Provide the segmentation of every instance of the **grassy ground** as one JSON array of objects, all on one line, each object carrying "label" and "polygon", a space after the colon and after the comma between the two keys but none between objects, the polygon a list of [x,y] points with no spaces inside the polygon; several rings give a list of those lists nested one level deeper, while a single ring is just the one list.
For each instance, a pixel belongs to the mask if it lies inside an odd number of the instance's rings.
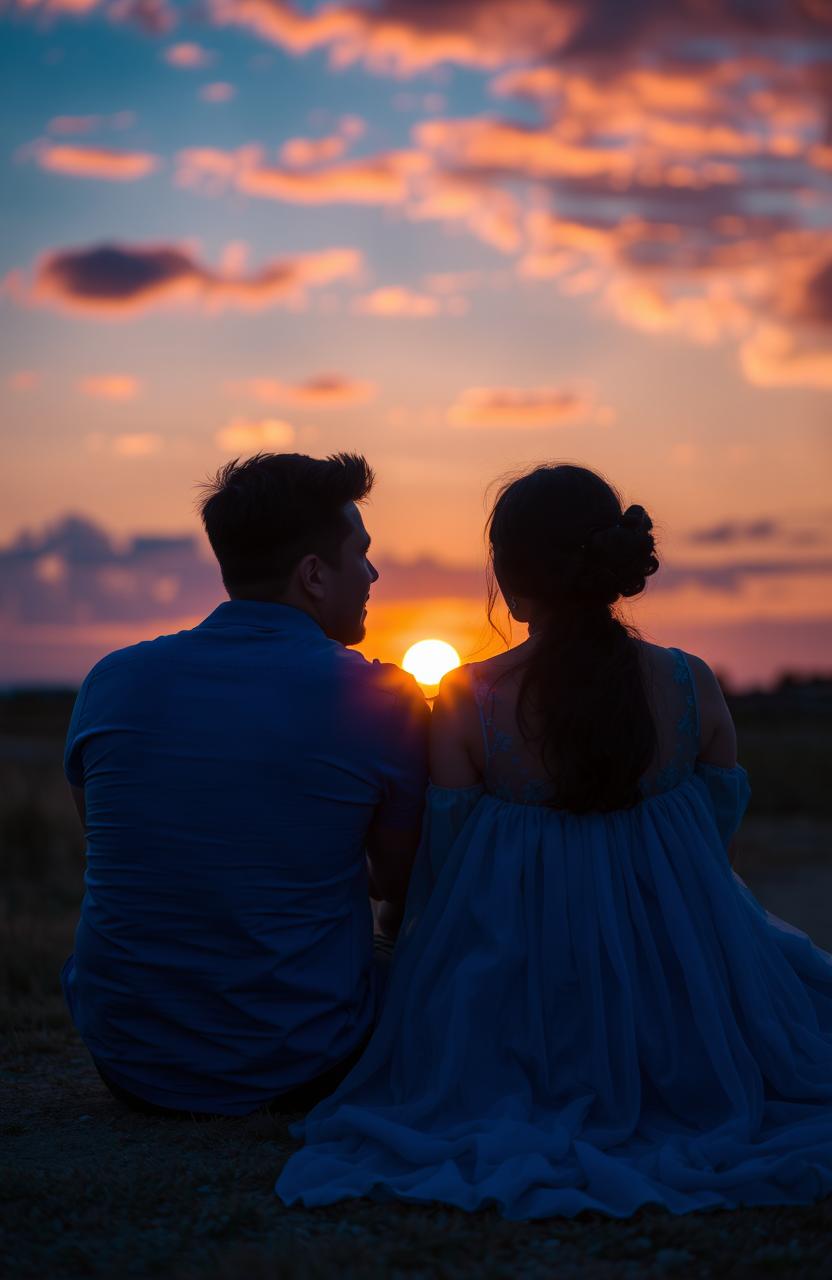
[{"label": "grassy ground", "polygon": [[[802,1280],[828,1280],[832,1204],[674,1217],[651,1209],[623,1223],[594,1216],[527,1224],[503,1222],[493,1210],[471,1215],[436,1207],[380,1206],[359,1200],[321,1211],[286,1210],[273,1194],[274,1180],[294,1145],[285,1120],[262,1117],[197,1124],[136,1116],[114,1101],[101,1084],[63,1009],[56,974],[71,949],[81,890],[83,846],[59,766],[64,710],[50,716],[41,709],[0,720],[0,836],[5,901],[0,926],[0,1255],[7,1276],[40,1278],[159,1276],[180,1280],[352,1277],[616,1277],[801,1275]],[[754,725],[740,757],[748,762],[757,795],[737,848],[737,866],[767,906],[812,932],[821,944],[832,947],[824,887],[832,875],[832,821],[827,790],[806,777],[821,779],[820,755],[828,750],[828,730],[791,725],[790,752],[783,753],[784,726]],[[788,761],[800,761],[789,777]]]}]

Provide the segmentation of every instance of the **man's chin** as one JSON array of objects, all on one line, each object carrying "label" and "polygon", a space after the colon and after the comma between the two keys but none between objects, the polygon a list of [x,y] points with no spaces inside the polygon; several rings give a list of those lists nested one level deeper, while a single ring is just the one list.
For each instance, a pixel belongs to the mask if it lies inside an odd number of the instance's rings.
[{"label": "man's chin", "polygon": [[328,633],[331,639],[335,639],[345,646],[350,647],[361,643],[364,639],[366,635],[366,628],[363,619],[348,630],[344,627],[337,635],[330,631]]}]

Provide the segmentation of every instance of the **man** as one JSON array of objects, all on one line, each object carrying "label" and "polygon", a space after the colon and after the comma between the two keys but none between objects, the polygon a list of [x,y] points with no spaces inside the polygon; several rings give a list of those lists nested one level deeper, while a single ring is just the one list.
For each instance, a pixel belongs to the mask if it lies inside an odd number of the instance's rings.
[{"label": "man", "polygon": [[223,467],[201,503],[203,521],[230,598],[194,628],[115,652],[94,666],[79,692],[68,735],[65,767],[87,835],[86,889],[74,949],[60,977],[73,1019],[109,1089],[130,1106],[173,1114],[244,1115],[270,1103],[283,1110],[304,1109],[332,1090],[358,1057],[371,1033],[382,993],[374,962],[370,892],[399,914],[418,840],[427,771],[427,703],[413,680],[393,666],[370,663],[348,647],[363,639],[367,599],[378,574],[367,556],[370,543],[358,506],[372,488],[373,474],[363,457],[342,453],[321,461],[297,454],[261,455]]}]

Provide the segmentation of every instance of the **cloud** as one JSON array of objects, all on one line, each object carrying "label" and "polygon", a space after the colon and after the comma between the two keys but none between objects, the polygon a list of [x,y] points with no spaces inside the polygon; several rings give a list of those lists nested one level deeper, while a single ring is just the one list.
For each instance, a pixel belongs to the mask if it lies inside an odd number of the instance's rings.
[{"label": "cloud", "polygon": [[139,380],[132,375],[118,374],[109,374],[83,377],[77,383],[78,389],[87,396],[114,401],[121,401],[133,399],[138,395],[140,388]]},{"label": "cloud", "polygon": [[414,172],[424,167],[424,158],[412,150],[386,153],[313,170],[301,170],[260,165],[240,168],[234,176],[237,189],[249,195],[297,203],[321,204],[326,203],[395,204],[403,202],[409,191],[410,179]]},{"label": "cloud", "polygon": [[726,520],[713,525],[694,530],[688,535],[688,540],[693,543],[720,545],[728,545],[736,542],[751,541],[768,541],[780,537],[783,532],[780,522],[770,517],[746,521]]},{"label": "cloud", "polygon": [[160,537],[142,534],[117,542],[89,517],[66,515],[40,530],[20,532],[7,546],[0,548],[0,610],[8,624],[58,624],[70,628],[82,628],[94,623],[109,623],[203,616],[223,597],[218,568],[194,537]]},{"label": "cloud", "polygon": [[792,333],[778,325],[766,324],[757,328],[740,346],[740,361],[742,369],[749,382],[761,387],[803,387],[824,390],[832,390],[832,343],[828,342],[824,348],[807,349],[800,346]]},{"label": "cloud", "polygon": [[86,451],[94,455],[109,454],[122,459],[138,459],[152,456],[162,451],[164,444],[163,438],[158,433],[146,432],[121,433],[110,435],[100,432],[86,434],[83,441]]},{"label": "cloud", "polygon": [[105,315],[135,313],[172,302],[184,302],[210,310],[228,306],[257,309],[275,305],[302,305],[309,290],[356,276],[361,264],[361,255],[356,249],[332,248],[268,262],[255,272],[217,272],[201,263],[189,247],[170,244],[146,245],[100,244],[86,248],[56,250],[46,254],[36,263],[33,286],[27,298],[37,303]]},{"label": "cloud", "polygon": [[298,137],[287,140],[283,145],[280,152],[281,158],[286,165],[301,168],[330,162],[339,158],[343,155],[348,145],[348,139],[339,134],[335,134],[313,139]]},{"label": "cloud", "polygon": [[383,0],[371,9],[350,5],[327,6],[309,14],[282,0],[215,0],[214,13],[216,22],[246,26],[261,37],[299,55],[321,47],[329,47],[332,64],[341,68],[362,59],[374,71],[410,74],[446,61],[477,67],[497,67],[513,59],[540,56],[562,47],[576,27],[578,19],[574,7],[542,0],[418,0]]},{"label": "cloud", "polygon": [[245,396],[265,404],[288,404],[303,408],[328,409],[366,402],[376,394],[375,384],[334,373],[316,375],[300,382],[288,383],[269,377],[252,378],[228,384],[228,390],[233,394]]},{"label": "cloud", "polygon": [[226,150],[210,147],[187,148],[178,152],[176,159],[175,181],[178,186],[197,189],[206,194],[215,195],[234,185],[238,174],[244,170],[258,166],[262,157],[262,148],[256,144],[245,144],[234,150]]},{"label": "cloud", "polygon": [[807,38],[828,34],[832,18],[823,4],[802,5],[780,0],[761,8],[739,0],[724,0],[709,6],[705,16],[698,0],[679,0],[669,10],[665,0],[640,0],[637,6],[622,6],[621,0],[586,0],[582,5],[562,0],[380,0],[370,8],[351,3],[329,4],[309,12],[285,0],[214,0],[213,15],[217,23],[241,25],[298,56],[316,48],[329,47],[331,63],[339,68],[361,60],[374,71],[405,75],[445,62],[492,69],[533,60],[602,60],[612,64],[654,33],[660,33],[668,43],[675,37],[753,36],[758,43],[788,36]]},{"label": "cloud", "polygon": [[6,382],[12,391],[19,392],[27,392],[34,389],[38,384],[40,376],[38,372],[33,370],[19,370],[7,376]]},{"label": "cloud", "polygon": [[458,428],[502,428],[509,429],[546,428],[572,423],[586,417],[592,406],[590,396],[569,389],[545,386],[529,389],[498,387],[471,387],[462,391],[447,413],[448,424]]},{"label": "cloud", "polygon": [[460,222],[479,239],[504,253],[512,253],[520,247],[522,240],[522,211],[518,200],[509,192],[502,189],[476,173],[464,171],[439,171],[427,171],[414,197],[407,207],[407,216],[413,220],[437,220],[447,223]]},{"label": "cloud", "polygon": [[207,84],[201,87],[199,94],[200,99],[206,102],[216,104],[225,103],[233,99],[236,91],[233,85],[227,82],[220,81]]},{"label": "cloud", "polygon": [[295,437],[294,428],[286,422],[275,419],[252,420],[240,418],[235,418],[215,434],[215,439],[220,448],[231,453],[238,451],[255,453],[260,450],[284,449],[293,444]]},{"label": "cloud", "polygon": [[352,309],[359,314],[392,317],[413,317],[422,318],[437,315],[440,310],[440,302],[434,297],[416,292],[401,286],[390,286],[377,289],[356,299]]},{"label": "cloud", "polygon": [[114,0],[108,10],[108,15],[112,21],[127,23],[138,27],[147,34],[153,36],[167,35],[177,24],[178,16],[174,8],[164,0]]},{"label": "cloud", "polygon": [[216,56],[213,52],[194,42],[182,42],[166,47],[161,56],[170,66],[181,69],[202,69],[210,65],[214,61]]},{"label": "cloud", "polygon": [[162,439],[158,434],[142,432],[144,433],[122,433],[113,438],[113,452],[118,456],[125,458],[138,458],[150,456],[160,451],[163,443]]},{"label": "cloud", "polygon": [[151,154],[142,152],[127,152],[104,147],[94,147],[54,143],[43,141],[35,146],[34,155],[39,166],[45,170],[72,176],[115,181],[134,181],[145,177],[158,167],[158,158]]},{"label": "cloud", "polygon": [[62,136],[81,135],[93,132],[101,125],[102,117],[98,115],[75,116],[67,115],[53,117],[47,124],[47,131]]}]

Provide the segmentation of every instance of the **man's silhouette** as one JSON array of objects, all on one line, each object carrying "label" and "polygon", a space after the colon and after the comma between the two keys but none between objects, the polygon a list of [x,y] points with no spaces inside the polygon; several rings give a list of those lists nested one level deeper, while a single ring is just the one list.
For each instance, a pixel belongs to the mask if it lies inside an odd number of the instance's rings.
[{"label": "man's silhouette", "polygon": [[367,557],[370,542],[357,505],[370,491],[374,475],[363,458],[343,453],[324,460],[286,454],[261,455],[223,467],[202,503],[203,520],[230,598],[194,628],[115,652],[94,666],[79,692],[68,735],[65,766],[88,837],[86,887],[74,949],[60,976],[73,1019],[108,1087],[131,1106],[181,1113],[243,1115],[273,1102],[283,1110],[306,1107],[331,1090],[360,1054],[378,1014],[381,980],[374,961],[370,896],[398,905],[404,897],[419,834],[426,779],[427,707],[417,685],[395,667],[370,662],[346,647],[362,640],[369,590],[379,575]]}]

